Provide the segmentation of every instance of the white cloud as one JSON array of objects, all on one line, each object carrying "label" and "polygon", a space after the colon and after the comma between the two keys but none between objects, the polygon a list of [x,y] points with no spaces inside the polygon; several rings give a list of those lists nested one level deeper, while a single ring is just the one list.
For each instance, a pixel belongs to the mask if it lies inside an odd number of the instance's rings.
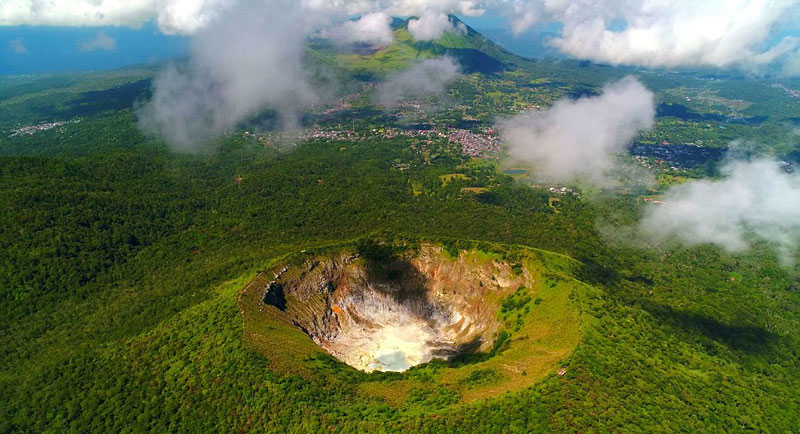
[{"label": "white cloud", "polygon": [[445,33],[454,32],[465,33],[465,29],[460,27],[457,29],[447,14],[428,9],[417,19],[411,19],[408,23],[408,31],[416,41],[420,41],[439,40]]},{"label": "white cloud", "polygon": [[800,48],[793,53],[791,55],[787,56],[781,67],[781,73],[786,76],[800,76]]},{"label": "white cloud", "polygon": [[[564,52],[577,57],[615,64],[633,64],[654,67],[708,66],[756,69],[760,66],[798,56],[798,39],[787,37],[779,47],[764,46],[782,27],[800,18],[800,0],[710,0],[699,2],[692,0],[657,1],[647,0],[602,0],[598,1],[516,0],[513,4],[515,12],[512,22],[516,31],[522,31],[540,20],[551,20],[563,23],[563,36],[552,40],[553,44]],[[615,24],[621,24],[621,29],[611,30]]]},{"label": "white cloud", "polygon": [[[178,150],[193,151],[200,149],[226,130],[231,130],[254,114],[267,108],[274,109],[283,123],[291,123],[299,112],[322,99],[331,86],[326,84],[324,93],[303,63],[306,37],[322,29],[331,29],[330,24],[336,21],[342,22],[341,11],[332,11],[336,4],[288,0],[263,0],[235,6],[220,14],[194,34],[188,63],[171,65],[154,79],[153,98],[138,111],[141,127],[166,139]],[[452,60],[424,62],[392,78],[382,86],[379,93],[387,104],[403,96],[399,92],[410,96],[440,92],[446,83],[456,75],[458,68]],[[352,23],[350,40],[386,41],[386,36],[380,29],[389,23],[387,14],[372,14]]]},{"label": "white cloud", "polygon": [[504,0],[495,1],[491,0],[487,1],[465,0],[385,0],[372,2],[373,6],[379,5],[379,7],[387,9],[389,13],[400,16],[417,16],[427,11],[431,10],[459,14],[466,16],[479,16],[485,13],[486,8],[495,6],[495,4],[504,2]]},{"label": "white cloud", "polygon": [[9,41],[8,46],[11,51],[16,54],[24,54],[29,52],[27,46],[22,38],[17,38]]},{"label": "white cloud", "polygon": [[[708,66],[737,67],[758,72],[768,67],[782,67],[783,74],[796,75],[800,72],[800,39],[787,37],[777,46],[771,43],[788,26],[795,26],[800,19],[800,0],[679,0],[665,1],[643,0],[296,0],[302,8],[335,18],[383,12],[390,15],[423,15],[413,26],[420,40],[434,40],[449,28],[442,17],[448,13],[476,16],[490,10],[498,11],[508,16],[513,33],[519,34],[539,22],[548,21],[562,23],[563,35],[551,41],[567,55],[615,64],[632,64],[656,67]],[[0,4],[0,25],[137,26],[154,18],[164,33],[192,34],[209,25],[236,4],[262,3],[266,0],[6,0]]]},{"label": "white cloud", "polygon": [[99,31],[94,38],[84,42],[80,45],[81,50],[86,51],[94,51],[98,50],[109,51],[116,49],[116,40],[102,31]]},{"label": "white cloud", "polygon": [[537,164],[538,173],[554,181],[565,182],[579,178],[599,183],[606,182],[606,172],[615,166],[615,154],[622,152],[639,131],[651,128],[655,118],[654,95],[637,80],[630,76],[605,87],[601,95],[594,97],[585,97],[577,100],[563,99],[555,103],[551,108],[541,111],[530,111],[500,123],[503,138],[508,143],[512,157]]},{"label": "white cloud", "polygon": [[124,26],[137,27],[146,21],[155,19],[163,32],[168,33],[190,34],[210,23],[222,11],[234,4],[236,0],[50,0],[46,1],[36,0],[9,0],[0,4],[0,25],[41,25],[64,26]]},{"label": "white cloud", "polygon": [[447,57],[432,59],[427,59],[420,62],[403,71],[389,77],[379,85],[375,97],[376,104],[386,107],[394,107],[403,97],[419,97],[440,94],[444,91],[446,85],[461,74],[460,66],[451,58]]},{"label": "white cloud", "polygon": [[384,12],[377,12],[365,15],[354,21],[347,21],[336,26],[325,29],[321,32],[321,36],[340,44],[365,43],[375,46],[385,46],[393,43],[393,34],[391,26],[392,17]]},{"label": "white cloud", "polygon": [[141,125],[147,130],[158,134],[170,141],[177,149],[190,151],[200,148],[216,136],[240,123],[255,113],[268,107],[277,110],[284,121],[291,121],[296,113],[316,101],[319,97],[302,62],[305,38],[316,26],[315,17],[293,0],[271,0],[265,3],[253,3],[233,9],[195,36],[192,43],[190,60],[186,66],[170,66],[155,79],[153,99],[139,111]]},{"label": "white cloud", "polygon": [[162,0],[157,2],[156,12],[157,22],[162,31],[169,34],[192,34],[209,25],[228,10],[237,4],[237,0]]},{"label": "white cloud", "polygon": [[339,16],[348,16],[361,15],[381,11],[393,16],[419,16],[427,10],[433,10],[469,16],[479,16],[485,13],[487,7],[503,3],[505,0],[382,0],[297,0],[309,8],[321,12],[328,13],[339,12]]},{"label": "white cloud", "polygon": [[542,20],[541,13],[541,7],[528,0],[514,0],[511,4],[504,9],[505,14],[509,21],[512,33],[517,37],[537,23]]},{"label": "white cloud", "polygon": [[658,240],[663,240],[673,237],[689,245],[712,243],[734,253],[750,248],[755,241],[767,241],[777,248],[785,263],[791,263],[795,258],[800,240],[800,176],[784,172],[776,161],[759,160],[751,162],[734,162],[727,165],[723,171],[727,176],[724,180],[701,180],[674,187],[665,194],[662,206],[650,208],[640,224],[642,231]]},{"label": "white cloud", "polygon": [[[0,25],[109,26],[124,26],[137,27],[146,21],[155,19],[162,31],[171,34],[192,34],[209,25],[226,11],[236,6],[264,2],[248,0],[45,0],[6,0],[0,3]],[[485,2],[471,0],[297,0],[295,5],[322,14],[341,17],[382,12],[397,16],[418,15],[429,9],[452,12],[470,16],[480,15],[485,11],[478,5]]]}]

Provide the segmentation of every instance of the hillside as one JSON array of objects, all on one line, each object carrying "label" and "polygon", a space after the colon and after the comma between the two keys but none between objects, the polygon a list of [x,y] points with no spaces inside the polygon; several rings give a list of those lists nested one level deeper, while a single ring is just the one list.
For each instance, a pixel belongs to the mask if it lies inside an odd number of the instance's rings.
[{"label": "hillside", "polygon": [[[796,265],[786,266],[768,242],[731,254],[710,245],[667,244],[655,247],[627,241],[624,228],[632,226],[669,184],[714,177],[715,162],[673,168],[647,157],[620,156],[655,167],[656,183],[598,189],[540,183],[528,177],[536,169],[509,161],[503,142],[490,131],[497,118],[597,92],[603,84],[632,71],[577,61],[527,60],[510,55],[471,29],[433,43],[414,42],[398,20],[393,45],[372,52],[346,53],[311,39],[308,58],[335,70],[342,94],[303,113],[296,131],[277,130],[270,109],[194,153],[174,152],[166,142],[139,129],[136,107],[150,96],[153,67],[105,72],[0,79],[0,361],[0,432],[464,432],[487,433],[514,432],[800,432],[800,273]],[[795,148],[792,97],[766,80],[711,79],[689,72],[638,71],[660,103],[681,104],[685,110],[659,114],[652,130],[636,138],[639,143],[703,141],[703,146],[718,150],[734,137],[763,139],[753,151],[779,155]],[[392,107],[378,107],[373,100],[376,83],[420,59],[443,55],[456,58],[464,71],[438,94],[409,97]],[[377,314],[407,308],[413,315],[388,316],[398,327],[409,322],[434,335],[404,372],[365,371],[380,353],[373,347]],[[367,359],[340,360],[366,347]],[[733,122],[762,116],[763,123]]]},{"label": "hillside", "polygon": [[465,73],[478,73],[491,74],[512,68],[525,60],[513,55],[471,28],[451,14],[450,19],[454,26],[464,29],[464,33],[450,31],[437,41],[415,41],[408,31],[408,23],[412,18],[402,20],[398,19],[392,24],[394,42],[385,47],[374,49],[367,47],[353,47],[349,50],[338,49],[326,40],[319,38],[311,41],[312,56],[343,69],[362,79],[377,78],[410,66],[416,61],[428,58],[447,56],[457,59]]}]

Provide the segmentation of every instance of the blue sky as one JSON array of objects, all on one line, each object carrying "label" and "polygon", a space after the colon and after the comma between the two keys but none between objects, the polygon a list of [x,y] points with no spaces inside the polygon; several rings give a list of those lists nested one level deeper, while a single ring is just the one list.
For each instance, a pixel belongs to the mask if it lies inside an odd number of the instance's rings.
[{"label": "blue sky", "polygon": [[464,16],[458,17],[470,26],[477,29],[504,29],[508,27],[508,21],[505,16],[493,11],[487,11],[483,16],[475,17]]},{"label": "blue sky", "polygon": [[[537,0],[520,0],[512,4],[527,5],[513,13],[498,6],[512,3],[499,0],[480,17],[450,9],[475,29],[503,29],[486,33],[513,52],[530,56],[560,54],[612,64],[625,64],[667,68],[705,66],[741,69],[758,73],[771,70],[790,76],[800,76],[800,0],[783,0],[780,10],[758,0],[710,0],[698,3],[688,0],[677,0],[654,6],[645,0],[632,0],[624,9],[609,12],[620,3],[612,0],[601,0],[583,5],[579,14],[567,7],[570,2],[543,3]],[[138,9],[112,5],[92,0],[55,0],[42,6],[43,11],[22,0],[5,0],[21,2],[19,7],[0,11],[0,75],[107,69],[133,64],[157,62],[187,54],[190,36],[167,36],[164,32],[188,35],[200,30],[219,13],[216,0],[199,0],[195,3],[167,0],[156,10],[149,10],[156,4],[141,0]],[[472,4],[472,0],[430,0],[421,3],[415,0],[394,0],[399,4]],[[543,45],[542,33],[560,33],[555,47]],[[100,35],[103,39],[88,51],[85,45]],[[510,28],[522,29],[518,39],[510,36]],[[267,14],[274,12],[267,7],[275,2],[265,2]],[[778,46],[783,50],[777,53],[771,49]],[[605,26],[595,26],[599,19]],[[422,9],[427,13],[435,9]]]},{"label": "blue sky", "polygon": [[[7,26],[0,26],[0,75],[15,75],[110,69],[131,65],[159,62],[187,54],[190,38],[186,36],[163,34],[152,20],[139,28],[105,26],[101,27]],[[558,30],[558,24],[539,25],[514,40],[509,34],[497,40],[506,48],[524,55],[533,55],[541,44],[537,32],[541,30],[553,32]],[[476,29],[507,29],[509,20],[497,13],[489,12],[480,17],[462,17],[464,22]],[[114,48],[107,50],[102,49],[86,50],[83,45],[97,37],[98,33],[102,33],[114,40]]]},{"label": "blue sky", "polygon": [[[79,71],[114,68],[134,64],[157,62],[185,54],[188,46],[189,38],[181,36],[168,36],[160,32],[154,23],[150,22],[138,29],[123,27],[70,27],[22,26],[0,27],[0,75],[13,75],[68,71]],[[114,41],[113,49],[96,48],[89,50],[85,45],[97,37],[100,32]]]},{"label": "blue sky", "polygon": [[[185,36],[163,34],[152,20],[140,28],[120,27],[63,27],[41,26],[0,26],[0,75],[14,75],[109,69],[130,65],[157,62],[187,54],[190,38]],[[501,15],[494,13],[488,13],[481,17],[465,17],[464,21],[473,27],[481,29],[498,29],[507,27],[507,20]],[[86,50],[83,45],[97,37],[98,33],[102,33],[114,40],[116,46],[108,50],[97,48],[93,50]]]}]

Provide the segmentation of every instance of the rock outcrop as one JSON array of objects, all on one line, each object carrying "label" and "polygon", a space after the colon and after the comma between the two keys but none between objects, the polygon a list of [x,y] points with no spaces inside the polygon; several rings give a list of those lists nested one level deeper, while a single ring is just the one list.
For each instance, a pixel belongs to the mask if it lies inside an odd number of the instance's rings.
[{"label": "rock outcrop", "polygon": [[424,244],[412,258],[397,258],[379,264],[351,253],[342,253],[326,257],[315,257],[300,265],[280,268],[269,275],[275,279],[265,279],[264,275],[250,284],[259,284],[263,303],[273,307],[324,349],[340,360],[360,370],[391,370],[400,371],[435,358],[448,358],[465,351],[485,351],[490,349],[499,326],[497,315],[499,301],[520,286],[532,284],[528,270],[513,270],[510,264],[464,251],[457,259],[450,258],[437,246]]}]

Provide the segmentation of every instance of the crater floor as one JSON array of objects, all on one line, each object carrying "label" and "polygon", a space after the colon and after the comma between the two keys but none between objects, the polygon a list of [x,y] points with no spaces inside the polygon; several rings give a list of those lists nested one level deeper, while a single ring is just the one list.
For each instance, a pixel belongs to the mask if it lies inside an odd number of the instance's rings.
[{"label": "crater floor", "polygon": [[423,245],[413,257],[372,259],[349,253],[343,253],[323,258],[315,257],[300,265],[283,267],[268,284],[264,284],[263,303],[279,310],[298,328],[308,335],[314,342],[339,360],[362,371],[402,371],[436,358],[447,359],[461,353],[487,351],[491,348],[500,325],[497,314],[500,299],[522,286],[531,286],[533,278],[524,267],[515,269],[506,262],[469,255],[449,259],[439,246]]}]

